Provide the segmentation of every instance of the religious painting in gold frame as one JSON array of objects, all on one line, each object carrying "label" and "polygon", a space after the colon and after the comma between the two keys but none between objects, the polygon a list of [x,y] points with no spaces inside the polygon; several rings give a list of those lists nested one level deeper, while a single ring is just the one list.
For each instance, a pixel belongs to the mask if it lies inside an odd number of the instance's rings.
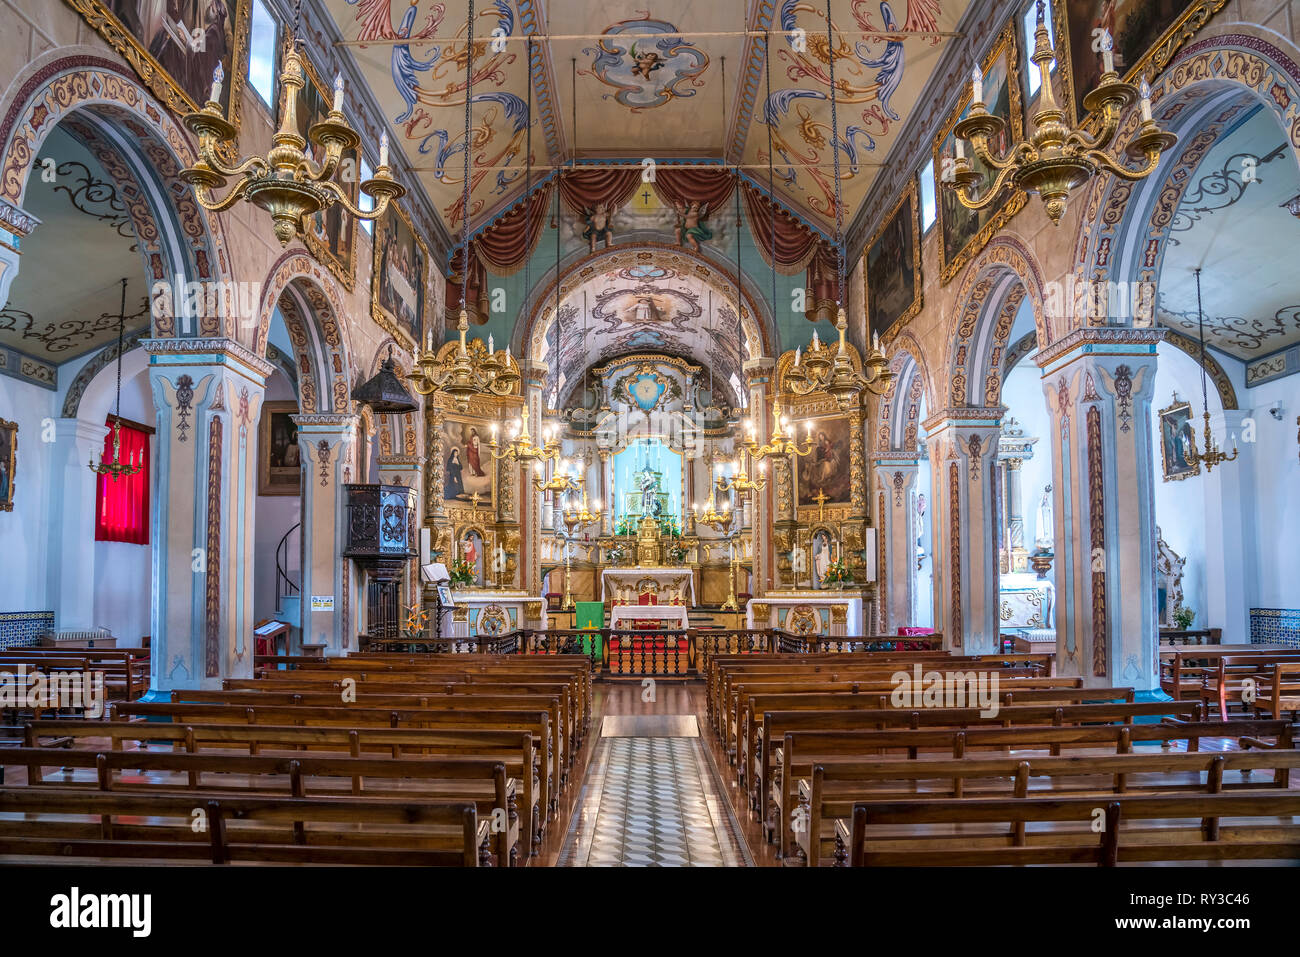
[{"label": "religious painting in gold frame", "polygon": [[0,418],[0,511],[8,512],[13,510],[15,480],[16,474],[16,455],[18,423]]},{"label": "religious painting in gold frame", "polygon": [[442,459],[442,489],[438,491],[444,502],[488,508],[495,508],[497,464],[489,450],[490,426],[486,420],[457,416],[444,416],[440,425],[439,440],[439,454]]},{"label": "religious painting in gold frame", "polygon": [[[220,102],[225,117],[238,131],[249,46],[251,0],[174,0],[146,5],[130,0],[65,0],[136,72],[146,87],[169,109],[179,116],[199,110],[209,99],[215,65],[220,62],[224,73]],[[148,17],[141,14],[141,7],[153,8]]]},{"label": "religious painting in gold frame", "polygon": [[[850,505],[852,501],[851,441],[852,429],[850,418],[844,414],[792,421],[792,426],[797,426],[799,436],[804,435],[807,423],[811,422],[812,449],[808,455],[794,459],[793,475],[796,507],[802,509]],[[825,495],[824,501],[818,501],[818,495]]]},{"label": "religious painting in gold frame", "polygon": [[915,177],[867,245],[864,260],[868,330],[884,336],[895,324],[908,321],[920,311],[923,301],[922,284],[919,205],[916,181]]},{"label": "religious painting in gold frame", "polygon": [[1190,403],[1178,400],[1170,406],[1159,411],[1159,422],[1161,445],[1162,477],[1164,481],[1179,481],[1201,473],[1199,461],[1190,460],[1189,454],[1196,445]]},{"label": "religious painting in gold frame", "polygon": [[[949,186],[956,150],[955,126],[968,112],[971,100],[971,84],[965,83],[960,98],[943,125],[933,144],[933,158],[936,181],[936,208],[939,230],[940,282],[947,285],[1027,203],[1026,193],[1007,184],[1003,189],[1003,194],[981,210],[971,210],[961,205],[956,191]],[[1002,30],[997,40],[981,62],[987,111],[1007,121],[1001,135],[990,140],[989,149],[995,155],[1001,155],[1023,138],[1022,91],[1016,17]],[[972,169],[981,174],[985,183],[991,183],[997,174],[975,156],[969,144],[963,144]]]},{"label": "religious painting in gold frame", "polygon": [[293,400],[265,401],[259,423],[258,448],[258,494],[262,496],[295,496],[300,494],[302,475],[301,449],[299,443],[297,426],[292,417],[298,413],[298,404]]},{"label": "religious painting in gold frame", "polygon": [[1053,0],[1054,45],[1060,77],[1061,100],[1072,120],[1078,124],[1085,115],[1082,104],[1087,93],[1096,87],[1102,68],[1096,30],[1105,29],[1111,33],[1114,67],[1124,81],[1137,84],[1143,76],[1150,82],[1165,68],[1185,42],[1197,33],[1215,13],[1225,6],[1227,0]]},{"label": "religious painting in gold frame", "polygon": [[374,228],[371,297],[372,316],[378,325],[409,348],[414,348],[423,339],[428,305],[427,294],[430,259],[428,250],[403,209],[395,202],[390,202]]},{"label": "religious painting in gold frame", "polygon": [[[305,217],[302,226],[302,239],[307,248],[318,261],[327,267],[349,292],[355,284],[356,219],[339,203],[333,203],[327,209]],[[299,134],[307,141],[314,160],[321,163],[325,151],[308,140],[308,131],[312,125],[325,120],[332,107],[332,86],[325,83],[308,58],[303,57],[306,82],[298,92],[295,113]],[[343,152],[334,180],[347,192],[349,200],[355,205],[359,205],[360,157],[358,148]]]}]

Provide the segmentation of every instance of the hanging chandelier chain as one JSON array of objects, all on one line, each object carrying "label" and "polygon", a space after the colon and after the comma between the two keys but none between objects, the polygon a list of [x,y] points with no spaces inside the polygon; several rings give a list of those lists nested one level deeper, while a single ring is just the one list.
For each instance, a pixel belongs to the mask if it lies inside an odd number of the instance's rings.
[{"label": "hanging chandelier chain", "polygon": [[764,31],[765,89],[765,107],[767,131],[768,161],[768,197],[770,209],[770,231],[771,247],[770,254],[771,276],[771,302],[774,310],[776,301],[776,205],[774,195],[774,176],[773,135],[772,126],[774,117],[771,111],[770,40],[770,31]]},{"label": "hanging chandelier chain", "polygon": [[127,284],[128,280],[124,277],[121,281],[121,300],[120,304],[117,352],[116,416],[120,419],[120,404],[122,369],[124,337],[125,308]]},{"label": "hanging chandelier chain", "polygon": [[1206,377],[1206,358],[1204,324],[1204,318],[1201,289],[1201,268],[1197,266],[1194,270],[1196,282],[1198,306],[1198,322],[1200,345],[1200,358],[1203,400],[1203,411],[1208,413],[1208,393]]},{"label": "hanging chandelier chain", "polygon": [[831,111],[831,145],[833,153],[833,171],[835,186],[836,225],[835,232],[837,287],[837,306],[842,305],[845,282],[845,263],[843,247],[843,208],[841,190],[841,176],[836,84],[835,79],[835,63],[834,34],[831,16],[831,0],[827,0],[826,19],[828,47]]},{"label": "hanging chandelier chain", "polygon": [[463,177],[462,220],[462,254],[461,258],[462,276],[460,304],[462,310],[466,310],[466,293],[470,275],[469,251],[470,183],[470,151],[473,77],[472,72],[474,33],[474,17],[475,5],[474,0],[469,0],[467,19],[466,78],[466,90],[464,114]]}]

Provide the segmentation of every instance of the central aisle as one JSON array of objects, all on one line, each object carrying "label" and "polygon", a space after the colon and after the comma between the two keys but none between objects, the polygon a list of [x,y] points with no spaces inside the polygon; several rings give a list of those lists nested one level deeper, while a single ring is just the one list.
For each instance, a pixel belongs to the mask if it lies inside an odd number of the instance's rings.
[{"label": "central aisle", "polygon": [[[635,702],[636,715],[605,714],[600,720],[600,732],[558,860],[557,866],[749,866],[753,864],[707,754],[702,747],[695,714],[673,713],[685,697],[668,687],[662,713],[656,703]],[[630,685],[611,694],[606,704],[614,711],[642,688]]]}]

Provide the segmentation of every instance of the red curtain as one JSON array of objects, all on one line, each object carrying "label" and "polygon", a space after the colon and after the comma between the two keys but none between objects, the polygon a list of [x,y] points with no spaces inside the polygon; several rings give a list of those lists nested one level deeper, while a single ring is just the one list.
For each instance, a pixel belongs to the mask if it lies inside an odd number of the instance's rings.
[{"label": "red curtain", "polygon": [[473,245],[481,262],[497,276],[509,276],[523,267],[526,260],[533,253],[546,226],[551,204],[551,183],[534,192],[528,203],[519,202],[474,240]]},{"label": "red curtain", "polygon": [[809,261],[806,277],[806,303],[805,316],[811,321],[827,320],[833,322],[837,319],[836,298],[838,283],[838,263],[834,247],[822,241]]},{"label": "red curtain", "polygon": [[[804,269],[816,253],[819,245],[823,242],[817,233],[800,223],[778,206],[775,218],[775,258],[777,271],[785,275],[792,275]],[[756,244],[765,262],[770,266],[773,260],[772,225],[772,205],[765,194],[743,179],[742,193],[745,209]]]},{"label": "red curtain", "polygon": [[[115,478],[105,475],[98,475],[95,540],[145,545],[149,544],[149,499],[150,437],[148,432],[122,424],[119,433],[120,439],[119,458],[121,462],[142,461],[142,468],[134,474]],[[102,455],[105,462],[113,462],[113,416],[106,420],[109,430]]]},{"label": "red curtain", "polygon": [[696,202],[707,205],[710,216],[723,210],[731,198],[732,191],[735,187],[735,177],[731,171],[710,169],[658,167],[653,188],[667,204],[674,206]]},{"label": "red curtain", "polygon": [[629,201],[636,192],[641,182],[641,166],[603,168],[578,168],[563,171],[560,178],[560,195],[570,210],[581,216],[585,209],[594,207],[599,203],[607,204],[611,214]]},{"label": "red curtain", "polygon": [[[466,308],[470,324],[485,325],[489,318],[489,308],[485,269],[480,256],[471,248],[469,259],[470,266],[468,283],[465,288]],[[447,279],[445,313],[448,330],[455,330],[458,324],[463,280],[461,248],[457,247],[450,262],[451,274]]]}]

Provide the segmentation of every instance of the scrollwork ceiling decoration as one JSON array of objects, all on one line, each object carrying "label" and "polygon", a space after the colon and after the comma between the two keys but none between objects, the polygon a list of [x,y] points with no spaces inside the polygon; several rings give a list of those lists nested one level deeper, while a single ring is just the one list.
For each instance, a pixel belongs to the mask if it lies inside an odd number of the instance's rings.
[{"label": "scrollwork ceiling decoration", "polygon": [[[1206,345],[1222,349],[1265,353],[1289,343],[1300,333],[1300,304],[1283,306],[1271,318],[1251,318],[1227,315],[1206,315],[1205,320]],[[1199,335],[1198,314],[1194,311],[1172,311],[1162,305],[1159,309],[1159,318],[1162,323],[1195,338]]]},{"label": "scrollwork ceiling decoration", "polygon": [[[57,322],[42,322],[28,312],[8,304],[0,312],[0,333],[9,332],[17,333],[25,343],[30,342],[51,356],[92,344],[111,333],[115,335],[118,327],[118,314],[102,313],[95,318],[62,320]],[[148,298],[144,296],[137,311],[127,316],[125,326],[130,330],[146,325],[150,309]]]},{"label": "scrollwork ceiling decoration", "polygon": [[1173,234],[1190,231],[1207,216],[1236,205],[1245,195],[1250,185],[1258,181],[1257,174],[1259,169],[1288,155],[1286,143],[1281,143],[1263,157],[1250,152],[1239,152],[1226,159],[1220,167],[1203,175],[1184,193],[1182,201],[1169,226],[1168,245],[1175,246],[1182,244]]}]

